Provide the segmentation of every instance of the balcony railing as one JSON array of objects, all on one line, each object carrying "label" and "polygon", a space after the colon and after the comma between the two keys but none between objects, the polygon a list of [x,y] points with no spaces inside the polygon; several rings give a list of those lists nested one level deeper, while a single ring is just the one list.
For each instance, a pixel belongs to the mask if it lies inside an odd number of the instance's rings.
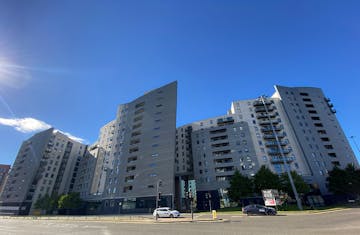
[{"label": "balcony railing", "polygon": [[[274,146],[278,146],[278,142],[276,141],[269,141],[265,143],[266,148],[267,147]],[[281,146],[285,146],[286,145],[290,142],[287,141],[279,141],[279,143]]]},{"label": "balcony railing", "polygon": [[[273,129],[271,127],[267,127],[265,128],[261,128],[261,131],[264,132],[273,132]],[[284,128],[281,126],[277,127],[274,127],[274,131],[280,131]]]},{"label": "balcony railing", "polygon": [[[273,134],[264,134],[263,137],[265,139],[276,139],[275,135]],[[285,134],[282,133],[278,133],[277,136],[280,140],[281,139],[285,137]]]},{"label": "balcony railing", "polygon": [[[255,106],[264,106],[264,103],[262,101],[256,100],[258,101],[254,101],[253,104]],[[264,101],[266,105],[270,105],[273,103],[271,101],[267,100],[265,101]]]},{"label": "balcony railing", "polygon": [[272,106],[267,107],[267,111],[266,109],[263,105],[263,107],[259,106],[257,107],[255,107],[255,112],[266,112],[266,111],[270,112],[274,110],[274,107]]},{"label": "balcony railing", "polygon": [[[284,161],[282,157],[279,157],[275,156],[277,157],[272,157],[270,161],[272,162],[270,163],[283,163]],[[289,163],[295,160],[294,157],[285,157],[286,162]]]},{"label": "balcony railing", "polygon": [[[270,120],[266,119],[258,122],[259,124],[260,125],[265,126],[270,125]],[[281,120],[276,119],[272,119],[271,122],[273,125],[277,125],[280,121]]]},{"label": "balcony railing", "polygon": [[[270,150],[269,149],[268,154],[273,156],[276,155],[281,155],[281,153],[279,149],[272,149],[274,150]],[[283,154],[289,154],[292,150],[290,149],[282,149]]]},{"label": "balcony railing", "polygon": [[268,115],[263,113],[256,115],[256,118],[259,119],[268,119],[269,117],[272,118],[276,117],[278,115],[275,113],[269,113]]}]

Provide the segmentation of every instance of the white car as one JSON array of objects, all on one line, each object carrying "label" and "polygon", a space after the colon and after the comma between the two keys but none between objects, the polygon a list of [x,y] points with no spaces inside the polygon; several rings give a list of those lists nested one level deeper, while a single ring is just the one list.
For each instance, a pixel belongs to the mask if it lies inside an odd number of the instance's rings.
[{"label": "white car", "polygon": [[180,215],[179,211],[175,210],[172,210],[168,207],[161,207],[156,209],[155,209],[153,213],[153,216],[156,217],[164,217],[175,218],[180,217]]}]

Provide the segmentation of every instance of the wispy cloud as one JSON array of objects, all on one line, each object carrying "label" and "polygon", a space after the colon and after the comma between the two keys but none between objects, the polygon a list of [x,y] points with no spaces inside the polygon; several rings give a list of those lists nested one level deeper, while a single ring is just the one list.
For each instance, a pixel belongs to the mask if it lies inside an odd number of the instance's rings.
[{"label": "wispy cloud", "polygon": [[42,121],[32,118],[26,117],[28,118],[16,118],[10,119],[4,118],[0,118],[0,123],[1,125],[10,126],[14,128],[16,130],[23,133],[28,133],[40,131],[51,128],[51,125],[48,124]]},{"label": "wispy cloud", "polygon": [[[12,127],[16,130],[23,133],[29,133],[42,131],[48,129],[52,127],[51,125],[46,123],[46,122],[29,117],[25,118],[0,118],[0,125],[8,126]],[[67,132],[63,132],[59,130],[55,130],[64,134],[70,138],[70,139],[83,143],[87,142],[83,138],[77,137]]]},{"label": "wispy cloud", "polygon": [[0,58],[0,86],[5,86],[13,88],[21,88],[25,86],[29,81],[31,79],[31,75],[29,70],[27,67],[15,64],[4,58]]}]

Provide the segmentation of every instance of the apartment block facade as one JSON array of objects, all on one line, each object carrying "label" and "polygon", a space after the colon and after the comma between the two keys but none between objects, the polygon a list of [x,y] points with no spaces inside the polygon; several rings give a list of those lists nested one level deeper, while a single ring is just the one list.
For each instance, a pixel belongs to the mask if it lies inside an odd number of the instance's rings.
[{"label": "apartment block facade", "polygon": [[0,214],[9,214],[22,215],[32,213],[34,209],[34,205],[37,200],[46,194],[50,195],[55,194],[59,195],[73,191],[75,181],[80,159],[85,152],[86,146],[71,139],[64,134],[52,128],[36,134],[32,137],[22,143],[12,169],[5,184],[3,192],[0,199]]},{"label": "apartment block facade", "polygon": [[3,187],[8,176],[9,171],[11,166],[9,165],[0,164],[0,195],[2,194],[3,188]]},{"label": "apartment block facade", "polygon": [[360,167],[335,115],[336,112],[328,99],[319,88],[275,86],[275,93],[270,97],[262,96],[254,99],[234,101],[225,115],[214,117],[191,123],[176,128],[177,90],[177,81],[151,91],[128,103],[119,105],[115,119],[104,125],[100,130],[98,139],[94,144],[87,146],[72,140],[61,132],[50,129],[36,134],[22,144],[5,184],[0,199],[0,214],[27,214],[33,212],[36,200],[46,194],[62,194],[72,192],[79,192],[82,199],[99,205],[94,213],[109,214],[144,212],[151,212],[157,205],[173,207],[182,210],[188,210],[190,206],[187,196],[193,197],[195,206],[200,210],[230,206],[227,189],[230,179],[236,170],[249,177],[253,177],[263,164],[277,174],[285,173],[285,165],[302,176],[309,185],[323,194],[329,194],[326,185],[326,178],[335,165],[344,168],[348,164]]},{"label": "apartment block facade", "polygon": [[244,175],[252,177],[263,164],[274,172],[280,174],[286,171],[285,165],[300,175],[311,187],[324,195],[329,194],[326,185],[326,178],[334,166],[345,167],[349,164],[359,167],[357,160],[337,120],[333,106],[319,88],[298,87],[294,88],[275,86],[275,93],[270,97],[263,96],[251,100],[233,101],[227,115],[187,124],[177,129],[175,170],[177,186],[177,206],[182,209],[186,208],[185,192],[190,190],[185,180],[196,181],[196,193],[192,196],[196,198],[197,209],[204,210],[229,206],[227,191],[229,180],[236,169]]},{"label": "apartment block facade", "polygon": [[105,150],[107,152],[105,162],[106,176],[105,187],[102,196],[102,213],[148,212],[156,206],[156,199],[160,192],[159,204],[166,206],[173,206],[174,196],[174,170],[175,148],[176,113],[177,91],[177,81],[169,84],[149,92],[133,101],[119,106],[116,118],[112,123],[111,136],[105,134],[106,140],[111,142]]}]

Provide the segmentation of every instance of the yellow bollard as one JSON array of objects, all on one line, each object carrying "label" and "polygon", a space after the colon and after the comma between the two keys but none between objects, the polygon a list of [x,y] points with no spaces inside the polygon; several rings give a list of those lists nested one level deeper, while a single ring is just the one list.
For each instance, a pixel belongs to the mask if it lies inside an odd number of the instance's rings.
[{"label": "yellow bollard", "polygon": [[213,220],[217,219],[217,214],[216,210],[212,210],[212,214]]}]

